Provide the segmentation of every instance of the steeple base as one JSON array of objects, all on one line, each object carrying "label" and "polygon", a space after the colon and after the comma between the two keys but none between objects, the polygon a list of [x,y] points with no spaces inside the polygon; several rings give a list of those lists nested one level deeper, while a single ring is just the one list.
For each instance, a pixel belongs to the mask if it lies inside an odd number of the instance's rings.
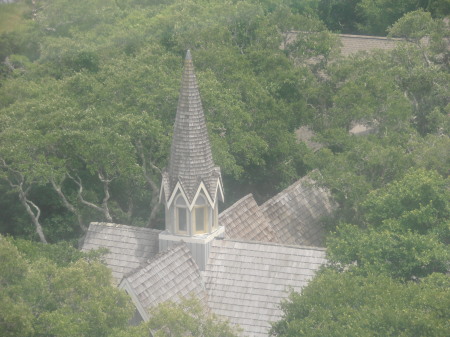
[{"label": "steeple base", "polygon": [[191,252],[193,258],[201,271],[204,271],[206,264],[208,260],[211,243],[215,238],[219,237],[223,237],[224,228],[225,227],[221,226],[212,233],[193,236],[187,236],[183,237],[179,235],[174,235],[167,231],[161,232],[159,235],[159,250],[160,252],[172,247],[181,241],[185,242]]}]

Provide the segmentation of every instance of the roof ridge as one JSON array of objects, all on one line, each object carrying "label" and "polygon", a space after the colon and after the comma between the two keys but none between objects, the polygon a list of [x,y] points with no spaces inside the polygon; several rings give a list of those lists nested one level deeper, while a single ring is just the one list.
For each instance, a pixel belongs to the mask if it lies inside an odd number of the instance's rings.
[{"label": "roof ridge", "polygon": [[348,34],[338,34],[339,37],[355,38],[364,39],[369,39],[384,40],[403,41],[405,40],[402,38],[397,38],[385,36],[380,36],[366,35]]},{"label": "roof ridge", "polygon": [[309,180],[312,182],[310,186],[314,186],[315,185],[313,184],[317,182],[308,175],[306,175],[300,178],[285,189],[281,191],[267,200],[263,203],[260,206],[261,209],[265,208],[271,201],[275,201],[279,199],[282,196],[293,190],[304,183]]},{"label": "roof ridge", "polygon": [[255,200],[253,195],[254,194],[250,193],[248,194],[234,202],[231,206],[228,207],[223,211],[219,214],[219,216],[228,214],[230,212],[241,203],[251,197],[254,201]]},{"label": "roof ridge", "polygon": [[112,227],[117,228],[127,229],[136,231],[137,230],[143,230],[158,233],[162,232],[162,230],[160,230],[152,228],[142,227],[130,225],[120,224],[116,223],[102,222],[91,222],[90,225],[96,225]]},{"label": "roof ridge", "polygon": [[232,242],[248,244],[255,244],[267,246],[276,246],[288,248],[302,249],[313,250],[322,251],[326,251],[325,247],[310,246],[296,245],[291,245],[273,242],[261,241],[246,240],[230,239],[215,239],[217,240],[213,240],[213,244],[216,241],[221,241]]}]

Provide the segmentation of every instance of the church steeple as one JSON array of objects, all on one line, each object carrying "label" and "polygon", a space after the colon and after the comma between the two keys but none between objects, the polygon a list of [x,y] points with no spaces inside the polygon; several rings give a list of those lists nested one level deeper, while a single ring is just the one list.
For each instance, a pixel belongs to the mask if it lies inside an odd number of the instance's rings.
[{"label": "church steeple", "polygon": [[174,234],[190,235],[214,232],[217,227],[217,217],[218,199],[223,200],[223,189],[220,168],[216,167],[213,161],[206,123],[190,51],[188,50],[185,58],[183,75],[175,122],[168,169],[163,173],[161,192],[161,197],[166,203],[166,229]]}]

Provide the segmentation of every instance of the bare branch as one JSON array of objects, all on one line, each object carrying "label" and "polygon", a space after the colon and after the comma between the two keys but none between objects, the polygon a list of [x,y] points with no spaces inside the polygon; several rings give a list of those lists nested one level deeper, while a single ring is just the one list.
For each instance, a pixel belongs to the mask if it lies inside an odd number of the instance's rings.
[{"label": "bare branch", "polygon": [[[79,176],[73,177],[72,176],[68,174],[68,177],[73,180],[78,187],[79,187],[78,192],[78,197],[81,203],[96,210],[104,215],[107,221],[112,222],[112,218],[109,212],[109,210],[106,206],[106,212],[105,209],[99,206],[84,199],[82,193],[83,195],[83,187],[81,179]],[[107,185],[105,188],[105,182],[107,182],[107,180],[105,180],[104,185],[104,189],[106,193],[102,203],[103,207],[109,198],[109,189]]]},{"label": "bare branch", "polygon": [[77,220],[79,225],[83,232],[87,232],[87,228],[83,223],[82,216],[80,212],[69,202],[65,195],[62,191],[62,184],[65,178],[65,175],[62,181],[58,184],[57,185],[53,177],[50,178],[50,181],[54,189],[62,201],[64,206],[71,212],[77,216]]},{"label": "bare branch", "polygon": [[151,194],[150,207],[151,211],[147,223],[147,227],[151,227],[154,220],[157,214],[159,207],[159,188],[152,177],[149,171],[148,166],[149,166],[154,170],[161,174],[161,170],[149,160],[147,158],[145,155],[144,148],[141,141],[139,139],[136,144],[136,148],[142,162],[142,170],[147,183],[150,187],[152,193]]},{"label": "bare branch", "polygon": [[[46,237],[45,237],[42,226],[39,221],[39,218],[41,214],[40,208],[30,200],[28,198],[28,193],[31,188],[31,184],[24,189],[25,179],[22,173],[18,171],[11,168],[6,162],[4,158],[0,158],[0,162],[2,167],[6,170],[13,174],[17,179],[16,183],[13,182],[9,176],[5,177],[6,180],[13,189],[17,190],[20,202],[21,202],[35,227],[36,232],[39,237],[41,242],[47,243]],[[32,206],[35,211],[31,208]]]},{"label": "bare branch", "polygon": [[100,180],[103,184],[104,193],[104,197],[102,203],[102,208],[107,221],[112,222],[113,220],[108,207],[108,201],[110,198],[109,187],[109,183],[114,179],[106,179],[99,171],[98,175]]},{"label": "bare branch", "polygon": [[151,189],[153,193],[154,193],[160,190],[152,178],[150,174],[148,168],[149,164],[151,168],[155,170],[161,174],[162,173],[160,169],[149,160],[147,160],[142,143],[139,139],[136,144],[137,151],[140,158],[142,162],[142,168],[144,176]]}]

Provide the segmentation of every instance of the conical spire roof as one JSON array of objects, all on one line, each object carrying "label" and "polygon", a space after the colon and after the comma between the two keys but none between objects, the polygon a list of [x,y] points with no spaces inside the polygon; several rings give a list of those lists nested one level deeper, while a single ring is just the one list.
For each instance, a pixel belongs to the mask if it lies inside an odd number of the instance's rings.
[{"label": "conical spire roof", "polygon": [[188,49],[184,64],[184,72],[182,78],[182,82],[176,116],[168,170],[163,177],[163,187],[165,190],[166,200],[170,197],[179,182],[187,198],[189,203],[191,203],[199,188],[202,181],[211,199],[215,201],[218,182],[221,185],[221,180],[220,169],[214,165],[206,123],[199,92],[190,51]]}]

